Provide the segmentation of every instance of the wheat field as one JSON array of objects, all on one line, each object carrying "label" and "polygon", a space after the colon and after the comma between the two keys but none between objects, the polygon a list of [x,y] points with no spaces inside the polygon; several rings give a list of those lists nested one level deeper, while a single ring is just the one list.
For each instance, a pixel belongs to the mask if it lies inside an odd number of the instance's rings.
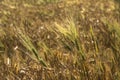
[{"label": "wheat field", "polygon": [[0,80],[120,80],[120,22],[120,0],[1,0],[0,3]]}]

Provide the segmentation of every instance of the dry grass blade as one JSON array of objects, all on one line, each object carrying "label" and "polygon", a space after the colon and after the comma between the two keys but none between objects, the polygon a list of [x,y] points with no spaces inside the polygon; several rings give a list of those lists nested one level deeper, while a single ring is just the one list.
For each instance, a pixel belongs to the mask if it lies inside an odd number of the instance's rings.
[{"label": "dry grass blade", "polygon": [[90,26],[91,39],[93,43],[94,41],[94,47],[96,52],[96,56],[97,56],[99,51],[98,50],[98,46],[97,41],[95,37],[94,32],[92,26]]}]

